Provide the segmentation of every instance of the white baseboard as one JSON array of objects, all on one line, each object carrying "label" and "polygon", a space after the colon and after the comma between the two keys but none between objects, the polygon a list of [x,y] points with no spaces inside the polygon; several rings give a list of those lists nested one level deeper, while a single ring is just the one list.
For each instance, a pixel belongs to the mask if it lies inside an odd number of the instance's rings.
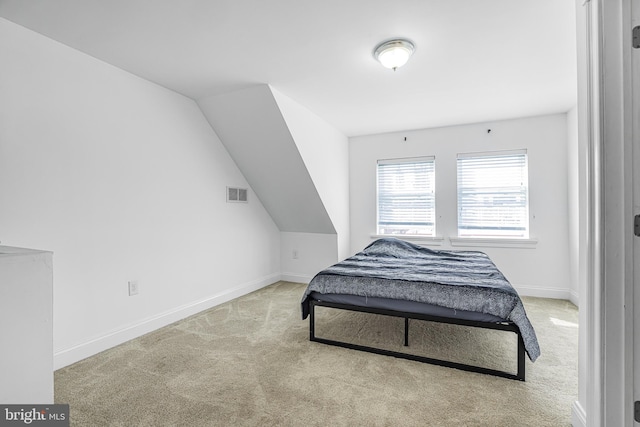
[{"label": "white baseboard", "polygon": [[544,298],[558,299],[569,300],[573,301],[571,298],[572,291],[567,288],[563,289],[528,286],[513,284],[514,288],[516,289],[520,296],[526,296]]},{"label": "white baseboard", "polygon": [[571,289],[569,299],[572,303],[578,307],[579,307],[579,295],[577,291]]},{"label": "white baseboard", "polygon": [[78,345],[69,348],[54,352],[54,370],[59,369],[140,336],[205,310],[262,288],[280,280],[282,276],[278,273],[247,283],[195,302],[186,304],[142,320],[134,324],[111,332]]},{"label": "white baseboard", "polygon": [[575,401],[572,405],[572,427],[586,427],[587,423],[586,422],[586,414],[579,401]]},{"label": "white baseboard", "polygon": [[281,274],[281,279],[279,280],[285,281],[308,284],[314,276],[305,275],[296,273],[286,273],[286,272]]},{"label": "white baseboard", "polygon": [[[183,305],[151,317],[142,320],[134,324],[111,332],[78,345],[54,352],[54,370],[62,368],[103,351],[205,310],[262,288],[280,280],[308,284],[313,276],[294,273],[283,273],[272,275],[247,283],[195,302]],[[568,289],[556,289],[514,285],[520,295],[547,298],[577,300],[577,296]]]}]

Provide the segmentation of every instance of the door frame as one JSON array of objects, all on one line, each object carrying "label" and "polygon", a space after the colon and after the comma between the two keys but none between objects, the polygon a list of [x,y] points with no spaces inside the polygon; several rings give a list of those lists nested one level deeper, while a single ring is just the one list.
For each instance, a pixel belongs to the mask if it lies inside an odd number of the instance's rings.
[{"label": "door frame", "polygon": [[580,321],[583,326],[581,333],[579,379],[579,399],[573,406],[573,422],[575,426],[597,427],[606,425],[633,426],[634,339],[634,295],[633,178],[633,139],[634,134],[632,92],[631,4],[640,0],[576,0],[578,24],[579,132],[586,150],[586,176],[582,175],[586,189],[581,208],[585,209],[584,241],[587,248],[582,270],[586,278],[580,289]]},{"label": "door frame", "polygon": [[[636,166],[632,169],[633,192],[633,204],[632,213],[633,217],[640,214],[640,168],[636,165],[640,165],[640,48],[632,48],[630,52],[632,96],[631,116],[632,126],[632,164]],[[633,360],[631,368],[633,372],[633,392],[632,401],[640,401],[640,274],[640,237],[634,236],[632,248],[633,253],[632,257],[634,269],[633,274],[633,286],[632,290],[633,312],[632,324],[633,344],[631,356]],[[630,14],[631,18],[630,27],[640,26],[640,1],[632,2]],[[635,404],[631,411],[635,412]],[[639,422],[633,425],[640,425]]]},{"label": "door frame", "polygon": [[602,243],[595,251],[600,252],[601,269],[594,272],[594,295],[599,295],[595,302],[601,311],[596,331],[592,331],[599,348],[600,369],[594,368],[601,383],[600,391],[595,390],[593,400],[601,410],[594,413],[593,424],[588,421],[587,425],[609,425],[634,426],[633,415],[633,335],[634,302],[633,293],[634,265],[633,260],[633,116],[632,89],[631,2],[636,0],[591,0],[596,3],[598,49],[598,86],[600,131],[598,137],[600,159],[596,165],[602,178],[598,184],[598,204],[601,211],[594,228]]}]

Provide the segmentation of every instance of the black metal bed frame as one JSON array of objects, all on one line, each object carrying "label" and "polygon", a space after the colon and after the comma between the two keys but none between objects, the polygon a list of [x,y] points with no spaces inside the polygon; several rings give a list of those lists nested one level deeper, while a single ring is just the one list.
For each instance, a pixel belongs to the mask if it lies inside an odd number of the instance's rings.
[{"label": "black metal bed frame", "polygon": [[[310,300],[310,341],[378,354],[390,356],[473,372],[492,375],[509,379],[525,381],[525,352],[524,343],[519,328],[511,322],[502,322],[496,323],[458,319],[422,314],[397,311],[316,300]],[[409,319],[423,320],[435,322],[460,325],[513,332],[517,334],[517,373],[515,374],[504,371],[438,359],[412,354],[382,349],[339,341],[316,337],[315,332],[315,306],[321,306],[352,311],[400,317],[405,319],[404,336],[404,345],[408,346],[408,337]]]}]

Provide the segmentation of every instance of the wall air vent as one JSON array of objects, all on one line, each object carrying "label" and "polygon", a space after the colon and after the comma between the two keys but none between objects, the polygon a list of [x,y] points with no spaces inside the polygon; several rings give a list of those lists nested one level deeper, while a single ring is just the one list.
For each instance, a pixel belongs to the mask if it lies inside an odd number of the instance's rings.
[{"label": "wall air vent", "polygon": [[240,203],[248,203],[248,190],[243,188],[227,187],[227,202]]}]

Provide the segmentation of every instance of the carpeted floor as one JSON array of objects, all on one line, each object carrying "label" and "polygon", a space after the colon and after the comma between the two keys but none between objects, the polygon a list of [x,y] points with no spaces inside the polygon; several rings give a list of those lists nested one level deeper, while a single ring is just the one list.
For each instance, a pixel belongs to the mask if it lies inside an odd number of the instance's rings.
[{"label": "carpeted floor", "polygon": [[[542,355],[535,363],[527,362],[527,382],[521,382],[314,343],[308,341],[308,320],[302,321],[299,302],[305,285],[280,281],[268,287],[201,313],[57,371],[55,375],[55,403],[70,403],[71,426],[469,426],[570,426],[570,406],[577,398],[577,307],[566,301],[523,297],[528,315],[538,334]],[[425,355],[481,364],[493,368],[515,370],[515,334],[413,321],[411,325],[410,343],[412,350]],[[317,316],[317,335],[402,349],[403,320],[386,317],[323,309]]]}]

